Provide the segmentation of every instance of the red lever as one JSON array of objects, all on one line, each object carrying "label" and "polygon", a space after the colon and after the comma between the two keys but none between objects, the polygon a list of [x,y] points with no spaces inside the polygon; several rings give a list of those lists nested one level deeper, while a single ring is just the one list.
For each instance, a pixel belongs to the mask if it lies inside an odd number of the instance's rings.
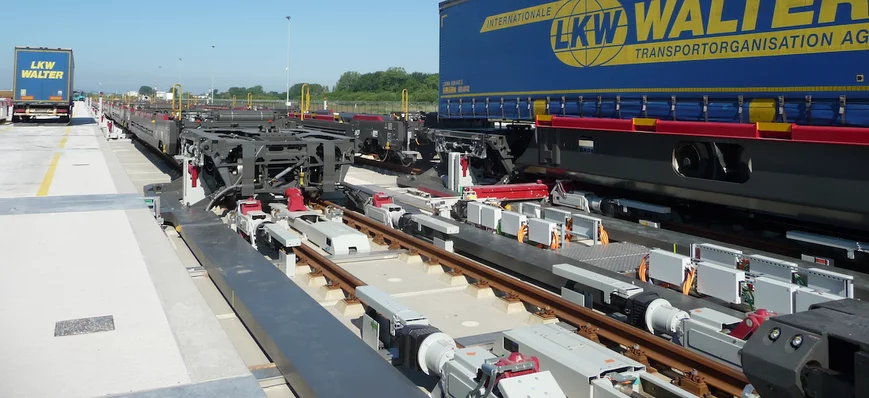
[{"label": "red lever", "polygon": [[304,198],[300,189],[296,188],[289,188],[285,191],[285,195],[287,198],[288,211],[304,211],[308,210],[304,203]]},{"label": "red lever", "polygon": [[389,204],[393,203],[392,198],[384,193],[380,192],[377,193],[372,196],[372,202],[373,206],[379,208],[383,206],[385,204]]},{"label": "red lever", "polygon": [[[539,359],[535,356],[526,357],[518,352],[513,352],[506,358],[501,358],[495,365],[499,367],[506,367],[504,372],[496,376],[495,384],[497,385],[502,379],[521,376],[523,375],[535,373],[539,371]],[[523,370],[510,370],[511,365],[517,365],[528,362],[532,364],[532,368]]]},{"label": "red lever", "polygon": [[460,163],[462,170],[462,176],[465,177],[467,176],[469,164],[469,159],[465,158],[467,157],[463,157],[460,159]]},{"label": "red lever", "polygon": [[759,309],[751,313],[748,313],[742,322],[732,330],[729,334],[731,336],[742,340],[746,340],[759,328],[761,324],[769,318],[778,314],[764,309]]},{"label": "red lever", "polygon": [[260,200],[256,200],[252,198],[248,200],[240,203],[240,209],[243,215],[247,215],[251,211],[262,211],[262,204]]},{"label": "red lever", "polygon": [[190,175],[191,179],[191,186],[196,189],[198,182],[198,176],[199,168],[195,166],[192,163],[188,163],[188,171]]}]

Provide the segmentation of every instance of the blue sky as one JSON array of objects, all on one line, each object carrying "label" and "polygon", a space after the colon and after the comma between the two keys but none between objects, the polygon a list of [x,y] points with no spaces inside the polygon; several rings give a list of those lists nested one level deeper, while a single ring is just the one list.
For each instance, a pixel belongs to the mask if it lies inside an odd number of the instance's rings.
[{"label": "blue sky", "polygon": [[266,90],[285,91],[286,82],[287,44],[287,15],[291,16],[290,83],[305,82],[333,86],[342,72],[349,70],[368,72],[399,65],[409,71],[438,72],[438,0],[336,0],[298,1],[261,0],[235,1],[221,0],[75,1],[43,0],[38,2],[10,1],[5,7],[0,45],[0,89],[12,89],[14,46],[64,47],[73,49],[76,63],[75,88],[87,90],[101,89],[106,92],[119,92],[157,83],[160,91],[179,80],[186,91],[206,92],[211,84],[211,45],[215,45],[213,61],[216,88],[223,90],[229,87],[262,85]]}]

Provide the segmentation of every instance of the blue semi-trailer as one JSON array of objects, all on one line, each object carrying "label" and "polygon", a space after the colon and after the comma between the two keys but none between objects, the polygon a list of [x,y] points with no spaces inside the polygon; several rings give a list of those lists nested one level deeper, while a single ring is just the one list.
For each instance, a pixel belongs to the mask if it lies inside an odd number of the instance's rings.
[{"label": "blue semi-trailer", "polygon": [[[519,127],[533,123],[532,135],[509,149],[518,175],[526,179],[546,178],[573,181],[574,188],[606,197],[625,197],[667,207],[665,214],[638,213],[609,203],[600,207],[605,214],[668,221],[700,218],[724,225],[736,222],[777,235],[782,240],[796,230],[834,237],[824,243],[801,241],[806,254],[841,257],[841,248],[869,237],[869,176],[865,172],[869,152],[869,0],[448,0],[440,3],[440,92],[438,122],[460,129],[471,129],[515,138]],[[844,261],[865,265],[869,257],[850,254]]]},{"label": "blue semi-trailer", "polygon": [[443,118],[473,118],[532,120],[539,114],[586,116],[623,119],[638,117],[670,120],[736,122],[784,122],[817,125],[869,126],[869,0],[566,0],[556,1],[522,0],[451,0],[440,3],[440,94],[439,115]]},{"label": "blue semi-trailer", "polygon": [[65,123],[70,121],[73,104],[72,98],[74,87],[74,57],[71,49],[35,47],[16,47],[14,55],[13,104],[13,121],[26,121],[44,117],[54,117]]}]

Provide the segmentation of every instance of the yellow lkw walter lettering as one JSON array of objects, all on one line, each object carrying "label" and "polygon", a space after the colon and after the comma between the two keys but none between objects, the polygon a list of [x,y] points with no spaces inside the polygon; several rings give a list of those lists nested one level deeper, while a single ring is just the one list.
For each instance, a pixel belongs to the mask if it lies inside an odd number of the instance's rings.
[{"label": "yellow lkw walter lettering", "polygon": [[806,11],[799,11],[795,10],[812,4],[814,0],[776,0],[773,15],[772,28],[776,28],[797,26],[810,25],[813,19],[814,11],[810,10]]},{"label": "yellow lkw walter lettering", "polygon": [[648,41],[652,33],[652,40],[657,40],[664,39],[666,34],[669,23],[672,19],[676,3],[675,1],[668,1],[664,2],[662,11],[662,5],[660,0],[653,0],[648,2],[648,12],[646,9],[646,3],[642,2],[635,3],[637,40],[639,42]]},{"label": "yellow lkw walter lettering", "polygon": [[689,31],[694,36],[702,36],[704,33],[704,29],[701,10],[699,0],[685,0],[681,7],[672,27],[669,38],[678,38],[682,32]]},{"label": "yellow lkw walter lettering", "polygon": [[53,69],[56,64],[56,62],[43,61],[32,61],[31,64],[31,69]]},{"label": "yellow lkw walter lettering", "polygon": [[869,19],[869,0],[822,0],[818,21],[820,23],[827,23],[834,22],[839,7],[848,4],[851,10],[850,19],[854,21]]},{"label": "yellow lkw walter lettering", "polygon": [[710,8],[710,12],[707,25],[707,34],[733,33],[737,31],[738,24],[738,20],[734,19],[730,20],[723,20],[723,12],[724,0],[712,0]]}]

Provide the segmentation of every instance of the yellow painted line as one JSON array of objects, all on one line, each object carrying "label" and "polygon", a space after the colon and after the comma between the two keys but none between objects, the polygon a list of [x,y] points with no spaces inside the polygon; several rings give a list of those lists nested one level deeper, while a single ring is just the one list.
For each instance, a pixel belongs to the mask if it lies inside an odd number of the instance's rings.
[{"label": "yellow painted line", "polygon": [[[48,169],[36,194],[36,197],[47,196],[55,174],[61,153],[62,152],[56,152],[53,156]],[[59,144],[59,149],[63,149],[66,143],[71,130],[69,126],[67,126],[63,136]]]},{"label": "yellow painted line", "polygon": [[48,169],[38,190],[36,196],[40,197],[43,196],[47,196],[56,171],[57,166],[61,153],[57,151],[53,156],[50,164]]},{"label": "yellow painted line", "polygon": [[65,129],[65,132],[59,144],[59,149],[63,149],[68,139],[69,134],[71,130],[69,126],[68,125]]}]

